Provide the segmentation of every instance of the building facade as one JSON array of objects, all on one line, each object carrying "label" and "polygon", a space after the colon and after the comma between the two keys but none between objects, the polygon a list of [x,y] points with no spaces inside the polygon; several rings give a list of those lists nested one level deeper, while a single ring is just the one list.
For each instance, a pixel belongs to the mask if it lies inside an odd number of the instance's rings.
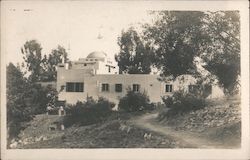
[{"label": "building facade", "polygon": [[184,75],[179,77],[174,81],[159,80],[160,77],[157,75],[145,74],[119,74],[119,68],[116,62],[110,60],[104,52],[92,52],[85,58],[80,59],[74,62],[59,64],[57,70],[57,89],[59,93],[58,100],[61,101],[66,101],[66,103],[73,104],[79,101],[85,101],[87,97],[92,97],[97,100],[99,96],[107,99],[112,102],[118,104],[120,98],[124,97],[126,95],[128,88],[136,92],[145,92],[148,96],[151,102],[162,102],[162,96],[172,95],[174,91],[182,89],[183,90],[188,90],[190,85],[194,85],[196,82],[195,78],[189,75]]}]

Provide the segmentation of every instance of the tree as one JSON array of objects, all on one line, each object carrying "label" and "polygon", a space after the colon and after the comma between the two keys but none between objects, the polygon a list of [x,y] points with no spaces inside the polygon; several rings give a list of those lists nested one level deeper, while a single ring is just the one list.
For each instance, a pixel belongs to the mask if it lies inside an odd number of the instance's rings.
[{"label": "tree", "polygon": [[162,11],[158,12],[153,12],[157,17],[155,23],[152,25],[145,25],[144,39],[153,46],[153,51],[154,55],[152,60],[154,65],[161,70],[163,76],[170,76],[174,78],[183,74],[191,74],[199,77],[203,77],[198,73],[195,61],[195,57],[200,57],[205,64],[203,67],[216,77],[220,86],[224,87],[224,92],[232,94],[236,90],[239,85],[240,71],[240,24],[238,11],[201,12],[199,11]]},{"label": "tree", "polygon": [[151,61],[150,54],[151,56],[150,50],[150,46],[146,44],[143,43],[143,41],[139,35],[133,28],[129,28],[125,33],[123,30],[121,37],[118,38],[118,45],[120,46],[120,50],[119,54],[115,56],[116,61],[117,61],[121,71],[131,74],[147,74],[151,72]]},{"label": "tree", "polygon": [[145,92],[143,93],[139,92],[135,92],[133,91],[129,88],[126,95],[122,98],[120,100],[118,105],[119,109],[123,110],[127,112],[135,112],[145,110],[153,110],[155,107],[153,103],[150,103],[149,97],[147,96]]},{"label": "tree", "polygon": [[14,137],[16,137],[23,128],[25,128],[25,122],[31,120],[34,115],[44,113],[46,112],[46,107],[49,102],[55,101],[56,95],[56,91],[50,87],[44,88],[36,82],[43,81],[48,81],[56,79],[56,72],[55,68],[57,64],[62,62],[63,56],[67,61],[67,54],[64,48],[59,45],[57,49],[53,50],[51,54],[47,58],[46,54],[42,59],[41,49],[42,50],[41,46],[36,40],[32,40],[26,42],[21,50],[23,55],[24,62],[22,66],[26,67],[25,73],[30,73],[27,79],[22,72],[19,66],[16,67],[14,64],[10,63],[7,67],[7,121],[9,140]]},{"label": "tree", "polygon": [[26,89],[27,91],[28,85],[27,80],[24,78],[22,73],[19,68],[18,68],[11,63],[7,66],[7,118],[7,123],[9,136],[10,138],[16,136],[19,132],[22,127],[22,122],[30,120],[32,116],[31,114],[31,110],[30,106],[27,106],[26,103],[27,94]]},{"label": "tree", "polygon": [[62,46],[58,46],[57,49],[53,49],[51,53],[52,54],[42,56],[42,48],[40,44],[35,40],[31,40],[26,42],[21,50],[27,71],[28,72],[30,73],[29,77],[30,81],[34,82],[43,81],[55,81],[56,79],[56,67],[58,63],[62,63],[63,59],[66,61],[68,60],[68,55],[66,51]]},{"label": "tree", "polygon": [[154,23],[153,25],[146,25],[144,34],[148,41],[150,41],[154,47],[154,65],[161,70],[164,76],[172,76],[175,78],[180,75],[187,74],[194,74],[196,71],[196,67],[194,63],[194,58],[202,53],[202,47],[207,39],[207,35],[203,33],[202,21],[204,16],[205,16],[203,12],[193,11],[163,11],[159,12],[153,12],[158,15],[158,19]]},{"label": "tree", "polygon": [[56,79],[56,66],[60,63],[62,63],[68,61],[68,55],[66,51],[63,47],[59,45],[57,48],[52,50],[51,54],[47,55],[49,56],[44,55],[43,62],[43,67],[45,71],[42,76],[42,81],[55,81]]},{"label": "tree", "polygon": [[209,45],[206,50],[202,56],[203,60],[207,63],[204,66],[206,69],[217,77],[219,85],[223,87],[225,93],[229,94],[233,94],[238,91],[240,74],[240,19],[239,12],[235,11],[227,11],[223,12],[222,11],[218,12],[209,13],[206,19],[208,31],[207,31],[210,37],[211,41]]},{"label": "tree", "polygon": [[44,70],[42,66],[41,67],[42,59],[42,52],[41,54],[42,49],[40,44],[35,40],[30,40],[32,41],[27,41],[21,49],[22,55],[23,53],[23,58],[26,65],[26,69],[30,72],[30,76],[29,77],[32,82],[39,81],[41,80],[41,75],[43,74]]}]

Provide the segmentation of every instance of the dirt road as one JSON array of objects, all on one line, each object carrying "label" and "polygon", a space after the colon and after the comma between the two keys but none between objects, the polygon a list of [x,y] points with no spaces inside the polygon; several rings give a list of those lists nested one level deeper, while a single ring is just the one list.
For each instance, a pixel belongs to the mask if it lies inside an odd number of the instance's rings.
[{"label": "dirt road", "polygon": [[139,116],[131,120],[132,123],[138,127],[150,130],[172,138],[178,143],[180,144],[180,146],[191,148],[228,148],[223,143],[209,139],[209,138],[204,136],[204,134],[200,133],[184,131],[177,131],[170,127],[161,125],[156,119],[158,113],[149,113],[142,116]]}]

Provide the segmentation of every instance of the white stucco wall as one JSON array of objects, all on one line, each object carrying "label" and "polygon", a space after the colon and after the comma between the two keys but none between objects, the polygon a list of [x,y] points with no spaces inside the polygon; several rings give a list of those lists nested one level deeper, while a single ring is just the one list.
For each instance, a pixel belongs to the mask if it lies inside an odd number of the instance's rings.
[{"label": "white stucco wall", "polygon": [[[146,92],[152,102],[161,102],[161,96],[168,95],[172,93],[165,93],[165,83],[158,80],[156,75],[140,75],[136,74],[130,75],[120,75],[122,74],[114,75],[95,75],[87,74],[81,70],[62,70],[58,72],[57,81],[58,79],[57,88],[60,91],[61,86],[65,86],[67,82],[84,82],[84,92],[66,92],[65,88],[59,95],[59,100],[65,100],[69,103],[75,103],[78,101],[85,101],[87,96],[91,96],[95,99],[98,99],[98,97],[103,97],[108,99],[113,102],[117,103],[121,97],[125,96],[129,87],[132,89],[132,84],[140,84],[140,92]],[[109,83],[109,92],[102,92],[101,87],[102,83]],[[122,88],[123,88],[122,92],[115,92],[115,84],[122,84]]]},{"label": "white stucco wall", "polygon": [[[188,85],[196,83],[196,79],[190,75],[185,75],[177,77],[175,81],[158,81],[158,75],[140,74],[95,74],[93,69],[66,69],[59,66],[57,76],[57,90],[60,91],[61,87],[66,85],[67,82],[79,82],[84,83],[84,92],[66,92],[66,88],[59,93],[59,100],[64,100],[68,103],[74,104],[78,101],[85,101],[88,95],[96,99],[99,97],[103,97],[117,104],[118,104],[120,98],[126,95],[127,90],[130,86],[131,90],[133,84],[140,84],[140,92],[144,92],[148,95],[151,102],[162,102],[162,97],[168,95],[172,95],[174,91],[183,90],[188,92]],[[213,86],[212,91],[212,95],[209,96],[209,98],[218,98],[224,95],[222,89],[216,86]],[[109,92],[102,92],[101,89],[102,83],[105,83],[109,84]],[[122,84],[122,92],[115,92],[115,84]],[[165,84],[172,85],[173,92],[165,92]],[[98,67],[102,68],[101,65]]]},{"label": "white stucco wall", "polygon": [[197,82],[195,78],[193,76],[189,75],[180,75],[182,76],[178,76],[173,83],[173,85],[176,91],[178,90],[182,90],[186,92],[188,92],[188,86],[191,85],[195,84]]}]

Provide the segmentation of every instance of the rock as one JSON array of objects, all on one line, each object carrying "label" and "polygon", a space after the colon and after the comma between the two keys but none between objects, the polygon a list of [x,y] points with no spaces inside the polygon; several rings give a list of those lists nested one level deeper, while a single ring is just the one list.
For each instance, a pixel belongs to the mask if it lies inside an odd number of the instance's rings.
[{"label": "rock", "polygon": [[159,144],[165,145],[163,144],[167,144],[167,142],[165,141],[164,141]]},{"label": "rock", "polygon": [[14,141],[16,142],[14,142],[10,144],[10,148],[17,148],[18,142]]}]

